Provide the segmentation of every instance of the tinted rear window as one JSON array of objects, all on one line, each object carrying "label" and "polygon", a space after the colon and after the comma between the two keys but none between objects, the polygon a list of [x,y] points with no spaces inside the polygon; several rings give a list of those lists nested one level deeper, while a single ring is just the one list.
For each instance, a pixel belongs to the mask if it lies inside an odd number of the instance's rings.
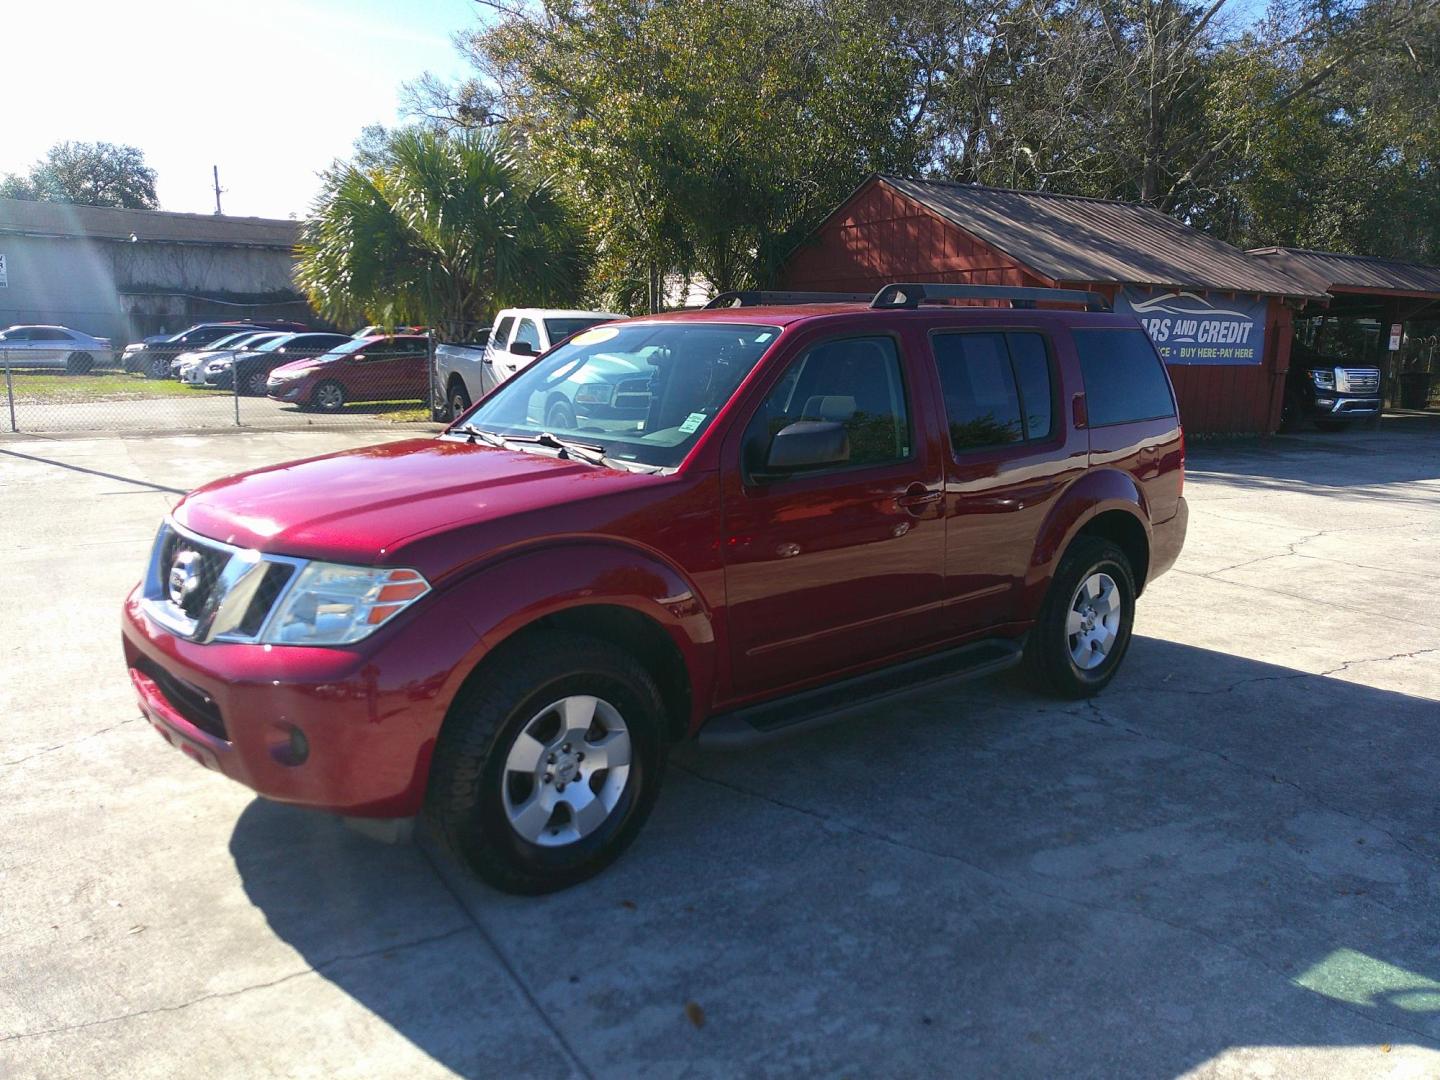
[{"label": "tinted rear window", "polygon": [[1175,415],[1175,405],[1166,374],[1152,344],[1142,330],[1076,330],[1073,334],[1085,384],[1087,416],[1090,426],[1096,427]]}]

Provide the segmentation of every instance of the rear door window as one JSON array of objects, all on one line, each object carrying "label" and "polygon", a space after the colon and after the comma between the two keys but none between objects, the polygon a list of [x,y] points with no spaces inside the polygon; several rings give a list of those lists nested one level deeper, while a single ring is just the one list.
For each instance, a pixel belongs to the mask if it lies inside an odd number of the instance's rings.
[{"label": "rear door window", "polygon": [[1052,375],[1048,351],[1043,336],[1032,332],[966,332],[934,334],[932,346],[941,382],[952,449],[958,453],[1047,438],[1053,427]]},{"label": "rear door window", "polygon": [[507,345],[515,320],[513,315],[500,320],[493,333],[489,344],[494,348],[504,349]]},{"label": "rear door window", "polygon": [[1175,416],[1176,408],[1169,382],[1160,359],[1147,335],[1139,329],[1096,329],[1072,331],[1085,385],[1086,414],[1091,428]]}]

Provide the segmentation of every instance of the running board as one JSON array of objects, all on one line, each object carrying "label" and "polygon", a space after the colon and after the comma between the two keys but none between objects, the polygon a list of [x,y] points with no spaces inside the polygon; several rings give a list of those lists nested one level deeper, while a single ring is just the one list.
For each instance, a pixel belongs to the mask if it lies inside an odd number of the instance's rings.
[{"label": "running board", "polygon": [[1022,656],[1022,642],[1006,639],[988,639],[815,688],[710,717],[698,734],[698,744],[705,749],[729,750],[747,748],[836,722],[885,702],[954,683],[968,681],[1017,666]]}]

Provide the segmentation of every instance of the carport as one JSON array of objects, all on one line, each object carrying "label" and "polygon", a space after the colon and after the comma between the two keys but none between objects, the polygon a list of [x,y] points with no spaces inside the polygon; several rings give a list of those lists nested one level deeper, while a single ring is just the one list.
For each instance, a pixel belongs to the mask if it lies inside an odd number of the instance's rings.
[{"label": "carport", "polygon": [[1310,301],[1295,314],[1295,337],[1323,354],[1379,367],[1382,373],[1382,391],[1386,407],[1425,409],[1435,395],[1440,367],[1440,267],[1369,256],[1280,247],[1251,250],[1250,255],[1331,298],[1327,301]]}]

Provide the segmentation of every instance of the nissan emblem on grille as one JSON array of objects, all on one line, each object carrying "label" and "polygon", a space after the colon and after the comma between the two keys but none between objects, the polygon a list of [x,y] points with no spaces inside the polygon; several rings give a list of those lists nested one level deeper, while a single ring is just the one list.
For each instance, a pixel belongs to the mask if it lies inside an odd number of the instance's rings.
[{"label": "nissan emblem on grille", "polygon": [[168,578],[168,595],[172,603],[183,609],[187,600],[200,584],[200,570],[201,556],[197,552],[190,550],[183,550],[175,556],[170,568]]}]

